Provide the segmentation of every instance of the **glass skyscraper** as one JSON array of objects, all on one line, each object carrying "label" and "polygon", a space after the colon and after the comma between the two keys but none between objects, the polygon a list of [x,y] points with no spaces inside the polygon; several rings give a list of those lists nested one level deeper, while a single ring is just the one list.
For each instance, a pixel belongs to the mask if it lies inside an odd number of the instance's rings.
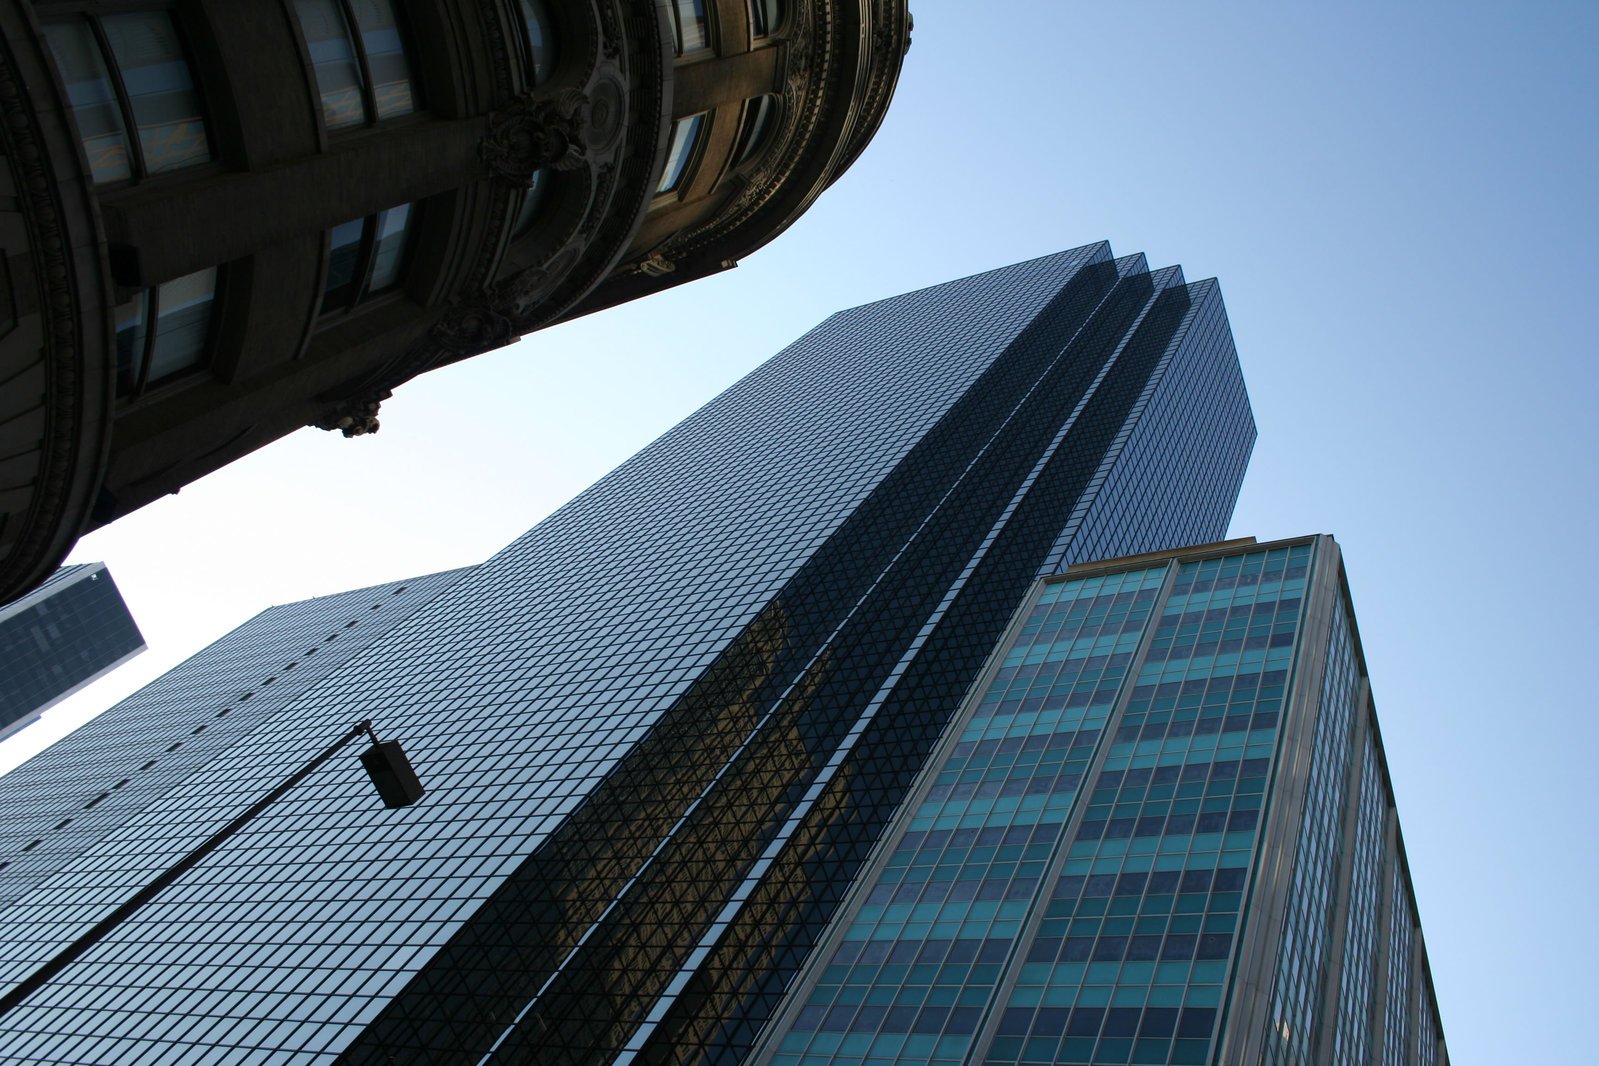
[{"label": "glass skyscraper", "polygon": [[[0,822],[19,819],[44,852],[56,823],[105,793],[130,800],[50,869],[37,871],[0,914],[0,976],[13,985],[361,719],[404,743],[427,791],[412,808],[382,809],[349,758],[325,765],[0,1019],[0,1054],[15,1061],[520,1062],[741,1061],[782,999],[1035,578],[1084,560],[1222,537],[1255,434],[1219,289],[1096,244],[842,312],[821,324],[482,565],[386,590],[280,610],[323,614],[281,641],[263,616],[164,679],[160,705],[134,697],[90,725],[100,756],[73,737],[19,772],[54,781],[27,791],[0,780]],[[366,638],[329,666],[313,632],[349,609]]]},{"label": "glass skyscraper", "polygon": [[771,1066],[1210,1064],[1437,1066],[1448,1063],[1339,547],[1324,535],[1263,545],[1244,542],[1073,567],[1037,582],[765,1040],[758,1062]]},{"label": "glass skyscraper", "polygon": [[0,606],[0,740],[39,719],[40,714],[146,649],[145,642],[104,562],[62,566],[34,591]]}]

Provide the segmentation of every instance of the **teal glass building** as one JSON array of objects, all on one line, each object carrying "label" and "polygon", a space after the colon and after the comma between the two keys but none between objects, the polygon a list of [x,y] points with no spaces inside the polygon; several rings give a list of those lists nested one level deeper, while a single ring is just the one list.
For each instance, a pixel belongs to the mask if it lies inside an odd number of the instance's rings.
[{"label": "teal glass building", "polygon": [[1448,1062],[1339,547],[1330,536],[1261,544],[1245,541],[1070,567],[1036,583],[765,1039],[755,1061],[770,1066],[1209,1064],[1437,1066]]}]

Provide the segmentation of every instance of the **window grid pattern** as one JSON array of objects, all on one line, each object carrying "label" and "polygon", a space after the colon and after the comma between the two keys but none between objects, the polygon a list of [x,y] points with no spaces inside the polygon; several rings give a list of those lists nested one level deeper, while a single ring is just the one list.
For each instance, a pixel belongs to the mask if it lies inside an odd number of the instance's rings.
[{"label": "window grid pattern", "polygon": [[[1104,491],[1092,478],[1105,453],[1194,308],[1177,269],[1146,273],[1143,256],[1114,261],[1116,284],[1013,417],[1009,445],[996,438],[993,454],[1014,453],[1027,471],[1019,490],[891,675],[891,684],[870,701],[875,709],[841,762],[836,775],[794,833],[784,829],[785,850],[762,874],[741,914],[741,923],[722,935],[660,1027],[651,1051],[659,1061],[696,1062],[706,1057],[736,1061],[747,1053],[757,1024],[773,1010],[801,955],[815,943],[850,874],[881,830],[1029,586],[1031,574],[1084,492]],[[939,585],[928,577],[948,563],[922,552],[901,576],[912,585]],[[824,846],[839,860],[830,877],[818,877],[803,857]],[[970,468],[975,484],[1002,483],[981,463]],[[1103,345],[1112,345],[1113,357],[1104,373],[1093,373],[1104,364]],[[1076,302],[1074,283],[1062,292],[1066,308]],[[1037,339],[1017,340],[1018,353],[1036,347]],[[1042,433],[1017,453],[1016,439]],[[1151,517],[1134,513],[1128,520],[1146,524]],[[1040,316],[1035,325],[1058,317],[1053,310]]]},{"label": "window grid pattern", "polygon": [[144,640],[106,569],[85,564],[62,568],[18,610],[0,604],[0,736],[12,724],[29,718],[144,646]]},{"label": "window grid pattern", "polygon": [[1331,929],[1332,911],[1338,876],[1351,732],[1360,694],[1360,681],[1347,614],[1341,600],[1335,604],[1309,765],[1307,792],[1299,833],[1279,955],[1273,985],[1271,1020],[1263,1060],[1270,1065],[1312,1062]]},{"label": "window grid pattern", "polygon": [[[100,868],[122,846],[110,839],[143,810],[280,711],[291,700],[465,573],[453,571],[268,609],[4,777],[0,797],[0,883],[0,933],[6,943],[37,922],[27,940],[45,943],[69,937],[60,904],[81,889],[76,875],[51,880],[74,861],[88,856],[91,870]],[[30,970],[43,949],[31,946],[22,956],[7,951],[4,970],[13,980]]]},{"label": "window grid pattern", "polygon": [[1370,1044],[1369,1019],[1375,967],[1388,807],[1385,785],[1374,736],[1368,732],[1365,739],[1353,857],[1351,863],[1348,914],[1338,1000],[1337,1021],[1331,1058],[1335,1066],[1366,1066]]},{"label": "window grid pattern", "polygon": [[1419,1008],[1417,1014],[1417,1042],[1415,1060],[1415,1066],[1437,1066],[1439,1037],[1438,1039],[1436,1012],[1427,980],[1421,980],[1419,991]]},{"label": "window grid pattern", "polygon": [[[319,1056],[343,1048],[648,733],[661,715],[748,629],[757,660],[772,631],[751,627],[763,608],[940,421],[1082,267],[1110,256],[1100,244],[836,315],[489,562],[468,581],[220,755],[123,833],[125,852],[97,857],[97,890],[86,898],[68,884],[40,904],[66,908],[68,925],[192,844],[374,706],[385,708],[385,734],[403,738],[431,794],[450,799],[396,812],[369,809],[363,781],[321,771],[242,833],[237,847],[276,849],[270,865],[232,863],[225,848],[126,926],[127,943],[104,943],[6,1021],[16,1028],[62,1035],[29,1038],[28,1054],[84,1047],[88,1031],[114,1039],[119,1063],[160,1056],[177,1038]],[[861,594],[843,579],[883,548],[870,536],[838,545],[822,607],[838,610]],[[662,762],[666,774],[700,773],[705,734]],[[621,855],[645,845],[626,811],[607,830]],[[595,872],[573,886],[588,893],[612,874],[610,860],[587,856]],[[140,942],[185,943],[147,971]],[[240,968],[238,947],[281,925]],[[410,1016],[400,1016],[406,1039],[435,1039]],[[213,993],[225,955],[230,986]],[[894,518],[890,491],[876,511]],[[76,1009],[92,998],[100,1009],[93,1017]],[[288,929],[318,930],[311,943]],[[369,910],[359,899],[392,900]]]},{"label": "window grid pattern", "polygon": [[1166,571],[1161,567],[1047,588],[970,716],[849,928],[774,1061],[785,1064],[959,1062],[967,1052],[1067,818]]},{"label": "window grid pattern", "polygon": [[1206,1063],[1210,1055],[1276,739],[1309,561],[1309,547],[1302,545],[1181,565],[1124,709],[1115,721],[1110,747],[1024,961],[985,1060],[989,1063]]},{"label": "window grid pattern", "polygon": [[1415,925],[1410,898],[1401,864],[1396,862],[1389,880],[1388,981],[1383,1009],[1385,1017],[1382,1062],[1383,1066],[1409,1066],[1411,1045],[1411,1009],[1412,953],[1414,945]]},{"label": "window grid pattern", "polygon": [[[874,878],[788,1028],[771,1039],[773,1066],[968,1061],[1006,972],[1013,977],[985,1059],[991,1062],[1126,1062],[1132,1038],[1116,1060],[1120,1029],[1137,1034],[1149,1007],[1148,1041],[1161,1043],[1162,1063],[1181,1032],[1188,1056],[1208,1053],[1281,705],[1308,557],[1308,546],[1182,571],[1125,711],[1114,724],[1096,794],[1105,810],[1083,809],[1056,889],[1039,898],[1039,868],[1060,852],[1071,805],[1132,658],[1166,567],[1048,585],[972,709],[914,811],[901,817],[903,835]],[[1151,935],[1132,925],[1146,889],[1159,921],[1181,927]],[[1124,789],[1136,808],[1154,792],[1154,814],[1112,818]],[[1192,1005],[1181,998],[1193,968],[1215,971]],[[1124,970],[1143,979],[1137,1008],[1112,975]],[[1156,965],[1180,980],[1149,995]],[[1027,935],[1027,914],[1045,907],[1038,929]],[[1170,812],[1178,789],[1194,810]],[[1106,1028],[1104,1059],[1093,1049]],[[1099,981],[1084,988],[1089,966]]]},{"label": "window grid pattern", "polygon": [[820,935],[1084,493],[1105,491],[1093,477],[1195,305],[1175,272],[1146,273],[1099,244],[836,314],[528,533],[178,779],[98,846],[63,865],[38,895],[33,952],[80,928],[376,707],[384,736],[403,740],[429,794],[402,812],[378,809],[360,777],[330,763],[0,1023],[4,1053],[50,1062],[84,1054],[121,1064],[168,1061],[199,1045],[300,1061],[473,1061],[491,1046],[500,1061],[593,1061],[617,1054],[648,1014],[659,1024],[638,1056],[647,1062],[739,1058]]},{"label": "window grid pattern", "polygon": [[[1150,393],[1136,405],[1119,442],[1110,452],[1105,470],[1095,476],[1104,488],[1084,495],[1091,503],[1072,514],[1051,557],[1061,571],[1074,563],[1113,558],[1215,539],[1212,530],[1225,529],[1257,434],[1219,286],[1213,279],[1189,284],[1197,311],[1179,333]],[[1196,410],[1218,411],[1220,417],[1193,420],[1184,413]],[[1149,497],[1166,502],[1159,508],[1147,508],[1141,501]]]}]

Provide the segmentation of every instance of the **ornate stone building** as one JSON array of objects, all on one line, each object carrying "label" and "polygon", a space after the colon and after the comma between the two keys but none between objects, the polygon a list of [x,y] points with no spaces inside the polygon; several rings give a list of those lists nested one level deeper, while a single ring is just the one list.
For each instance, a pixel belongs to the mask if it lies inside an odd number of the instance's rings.
[{"label": "ornate stone building", "polygon": [[884,117],[910,37],[903,0],[0,0],[0,602],[44,579],[82,535],[307,423],[354,436],[377,429],[377,406],[401,382],[551,324],[726,269],[785,229],[860,153]]}]

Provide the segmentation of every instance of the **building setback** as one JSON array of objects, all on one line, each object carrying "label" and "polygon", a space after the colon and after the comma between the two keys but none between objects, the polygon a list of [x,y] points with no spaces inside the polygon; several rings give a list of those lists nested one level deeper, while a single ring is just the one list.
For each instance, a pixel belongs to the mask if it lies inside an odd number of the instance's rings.
[{"label": "building setback", "polygon": [[[383,810],[348,757],[325,765],[0,1020],[0,1055],[45,1062],[91,1057],[128,1064],[192,1054],[356,1063],[740,1061],[750,1050],[1036,576],[1082,561],[1223,536],[1255,433],[1218,287],[1096,244],[842,312],[828,319],[485,563],[470,570],[114,827],[0,913],[1,975],[13,984],[362,718],[405,745],[428,793],[413,808]],[[120,707],[94,722],[104,736],[119,730]],[[265,664],[253,663],[233,687],[253,685]],[[0,781],[0,812],[21,801]]]},{"label": "building setback", "polygon": [[767,1066],[952,1064],[1085,1066],[1096,1063],[1442,1066],[1448,1062],[1341,555],[1331,536],[1257,544],[1247,541],[1073,567],[1037,582],[770,1032],[756,1061]]},{"label": "building setback", "polygon": [[34,591],[0,607],[0,740],[37,720],[41,713],[146,649],[145,641],[103,562],[62,567]]}]

